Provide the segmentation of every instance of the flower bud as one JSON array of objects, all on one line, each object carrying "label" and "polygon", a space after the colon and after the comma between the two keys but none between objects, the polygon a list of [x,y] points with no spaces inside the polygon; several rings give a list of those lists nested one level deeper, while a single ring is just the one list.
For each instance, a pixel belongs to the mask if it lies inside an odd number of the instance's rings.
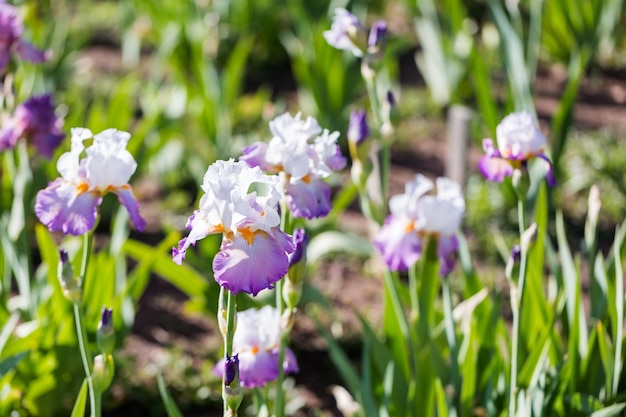
[{"label": "flower bud", "polygon": [[74,303],[79,302],[82,296],[81,279],[77,276],[75,274],[68,255],[67,250],[61,249],[59,253],[60,255],[60,260],[58,266],[58,271],[57,275],[64,295],[68,299]]},{"label": "flower bud", "polygon": [[98,393],[103,393],[111,384],[114,374],[114,365],[113,356],[109,354],[107,355],[99,354],[94,358],[93,367],[92,378],[94,390]]},{"label": "flower bud", "polygon": [[239,384],[239,363],[238,354],[236,354],[232,356],[227,356],[224,366],[225,367],[224,376],[224,385],[230,385],[232,383]]},{"label": "flower bud", "polygon": [[354,142],[357,146],[361,144],[369,135],[369,128],[367,122],[367,114],[364,109],[360,109],[355,111],[351,112],[348,130],[347,135],[349,141]]},{"label": "flower bud", "polygon": [[240,385],[239,376],[239,360],[237,354],[231,357],[227,355],[224,365],[225,369],[224,370],[222,391],[223,401],[225,402],[227,411],[230,411],[232,415],[237,415],[236,411],[237,411],[243,399],[243,391]]},{"label": "flower bud", "polygon": [[518,243],[512,248],[511,253],[506,265],[505,272],[506,277],[510,280],[515,280],[519,273],[519,265],[521,258],[521,247]]},{"label": "flower bud", "polygon": [[378,52],[384,49],[386,41],[387,31],[387,23],[383,20],[377,21],[371,26],[368,39],[368,52]]},{"label": "flower bud", "polygon": [[113,352],[115,345],[115,334],[113,325],[112,320],[112,309],[108,309],[105,307],[103,307],[101,318],[98,326],[97,335],[97,343],[100,350],[103,354],[110,354]]},{"label": "flower bud", "polygon": [[382,104],[383,123],[381,128],[381,132],[383,136],[388,136],[392,134],[394,129],[393,126],[399,119],[399,113],[397,105],[396,100],[391,90],[389,90],[386,95],[385,99]]}]

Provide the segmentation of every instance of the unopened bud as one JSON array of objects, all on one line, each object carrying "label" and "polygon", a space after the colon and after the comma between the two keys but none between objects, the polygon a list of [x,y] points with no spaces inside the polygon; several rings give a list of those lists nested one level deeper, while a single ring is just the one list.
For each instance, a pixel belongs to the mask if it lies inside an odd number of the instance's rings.
[{"label": "unopened bud", "polygon": [[97,335],[97,343],[100,350],[103,354],[110,354],[113,352],[115,345],[115,334],[113,325],[112,320],[112,309],[108,309],[104,306],[103,308],[100,321],[98,327],[96,335]]},{"label": "unopened bud", "polygon": [[347,137],[350,142],[353,142],[357,145],[361,144],[369,135],[369,128],[367,122],[367,114],[364,109],[361,109],[351,112]]},{"label": "unopened bud", "polygon": [[237,415],[236,411],[237,411],[243,399],[243,391],[240,385],[239,376],[239,365],[238,354],[231,357],[227,356],[223,366],[225,366],[223,380],[222,392],[223,400],[226,405],[226,410],[232,413],[232,415]]},{"label": "unopened bud", "polygon": [[74,303],[76,303],[81,300],[82,294],[81,281],[80,277],[76,276],[69,258],[67,251],[62,248],[59,253],[60,254],[60,258],[58,266],[58,279],[65,297]]},{"label": "unopened bud", "polygon": [[225,360],[224,367],[225,367],[224,372],[224,385],[231,385],[233,382],[238,385],[239,377],[239,363],[238,354],[232,356],[228,356]]},{"label": "unopened bud", "polygon": [[107,355],[99,354],[94,359],[92,377],[94,390],[98,393],[103,393],[111,384],[114,374],[114,365],[113,356],[109,354]]}]

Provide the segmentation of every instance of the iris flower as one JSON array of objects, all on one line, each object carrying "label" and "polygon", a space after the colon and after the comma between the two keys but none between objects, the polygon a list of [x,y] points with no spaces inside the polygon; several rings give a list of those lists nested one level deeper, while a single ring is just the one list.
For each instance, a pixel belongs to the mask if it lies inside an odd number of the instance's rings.
[{"label": "iris flower", "polygon": [[17,106],[13,116],[4,122],[0,131],[0,150],[12,149],[20,138],[24,138],[33,144],[39,153],[46,157],[50,158],[65,136],[61,129],[63,125],[63,119],[55,115],[52,97],[48,94],[38,96],[33,96],[25,102]]},{"label": "iris flower", "polygon": [[[277,379],[279,372],[279,347],[281,334],[280,317],[279,311],[270,306],[265,306],[260,309],[248,309],[237,314],[237,325],[233,340],[233,355],[237,355],[239,362],[239,376],[242,386],[251,388],[263,386],[267,383]],[[284,369],[286,373],[298,372],[298,365],[294,354],[288,347],[285,351]],[[225,361],[221,360],[215,367],[215,372],[222,378],[225,368]]]},{"label": "iris flower", "polygon": [[551,161],[545,153],[546,139],[536,126],[532,115],[527,112],[518,112],[507,115],[496,128],[497,149],[492,139],[483,139],[483,149],[486,153],[479,162],[479,170],[489,181],[502,182],[504,178],[512,175],[515,169],[519,169],[527,166],[528,161],[534,158],[539,158],[545,161],[548,166],[546,177],[550,186],[555,184]]},{"label": "iris flower", "polygon": [[188,236],[180,241],[178,247],[173,249],[173,260],[180,265],[185,257],[187,249],[201,239],[211,234],[222,234],[223,238],[220,250],[213,260],[213,268],[215,281],[235,294],[241,291],[254,295],[264,289],[272,288],[274,283],[283,277],[287,272],[289,265],[288,255],[295,250],[291,237],[280,229],[280,217],[277,210],[277,204],[282,195],[278,177],[265,175],[259,167],[251,168],[243,162],[231,161],[217,161],[209,167],[204,177],[202,188],[205,193],[199,202],[199,207],[188,220],[187,226],[190,231]]},{"label": "iris flower", "polygon": [[323,130],[312,116],[303,121],[300,112],[294,118],[288,112],[270,121],[270,129],[273,136],[269,143],[258,142],[244,149],[243,154],[239,159],[252,167],[258,167],[267,172],[281,174],[284,180],[283,184],[289,209],[295,217],[313,218],[326,216],[331,211],[330,186],[322,179],[331,175],[333,171],[341,169],[347,164],[337,144],[339,132],[329,133],[327,129]]},{"label": "iris flower", "polygon": [[[126,146],[131,134],[113,129],[108,129],[94,136],[89,129],[73,128],[71,150],[63,154],[57,162],[57,170],[62,175],[37,194],[35,206],[35,212],[40,221],[52,231],[60,231],[65,234],[80,235],[87,233],[94,227],[103,196],[109,192],[114,192],[129,212],[130,218],[138,230],[143,230],[145,223],[139,212],[139,205],[128,182],[138,166]],[[83,141],[93,138],[92,144],[85,149]]]},{"label": "iris flower", "polygon": [[423,246],[424,237],[429,237],[437,239],[440,264],[440,275],[447,275],[454,266],[454,256],[458,248],[458,242],[455,235],[460,226],[465,210],[465,203],[459,185],[449,179],[441,177],[436,180],[437,195],[427,194],[433,189],[434,183],[419,173],[414,179],[405,185],[405,193],[391,198],[389,204],[391,213],[387,218],[379,233],[374,240],[374,246],[381,255],[383,260],[390,270],[397,271],[403,271],[413,266],[421,257]]},{"label": "iris flower", "polygon": [[36,63],[44,62],[49,56],[49,52],[40,50],[36,48],[31,44],[23,40],[22,37],[24,31],[22,19],[19,15],[16,7],[2,1],[0,4],[0,73],[4,72],[11,58],[12,53],[17,54],[21,59]]}]

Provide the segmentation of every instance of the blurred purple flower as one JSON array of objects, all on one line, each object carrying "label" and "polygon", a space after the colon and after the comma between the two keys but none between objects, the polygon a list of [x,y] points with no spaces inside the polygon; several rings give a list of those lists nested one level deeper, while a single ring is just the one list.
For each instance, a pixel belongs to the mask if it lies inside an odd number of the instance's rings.
[{"label": "blurred purple flower", "polygon": [[546,139],[536,126],[532,115],[527,112],[518,112],[507,115],[496,128],[497,148],[494,144],[492,139],[483,139],[483,149],[486,154],[479,160],[479,169],[488,181],[502,182],[504,178],[512,175],[514,170],[522,168],[532,159],[537,157],[544,160],[548,166],[546,177],[550,186],[555,184],[552,163],[545,153]]},{"label": "blurred purple flower", "polygon": [[61,129],[64,123],[63,119],[55,115],[52,97],[48,94],[38,96],[34,96],[16,107],[14,115],[4,123],[0,130],[0,150],[4,150],[13,148],[19,139],[23,138],[30,142],[34,145],[38,152],[48,158],[52,157],[54,151],[60,144],[65,136]]},{"label": "blurred purple flower", "polygon": [[22,59],[35,63],[45,62],[50,55],[49,51],[42,51],[22,39],[24,29],[22,19],[18,14],[17,8],[1,1],[0,6],[0,73],[4,71],[10,61],[12,52],[16,54]]},{"label": "blurred purple flower", "polygon": [[458,242],[455,235],[459,228],[465,212],[465,203],[459,185],[449,179],[441,177],[437,179],[437,195],[431,195],[427,194],[433,189],[434,183],[419,173],[412,182],[407,183],[404,194],[393,196],[389,203],[391,213],[387,218],[382,228],[374,240],[374,245],[391,271],[403,271],[413,266],[421,257],[423,246],[423,238],[427,236],[437,239],[440,264],[440,275],[447,275],[452,269],[454,265],[454,257],[458,247]]},{"label": "blurred purple flower", "polygon": [[[233,351],[239,359],[239,377],[242,386],[250,388],[263,386],[267,383],[277,379],[280,367],[279,358],[279,348],[282,331],[280,323],[280,315],[277,309],[270,306],[265,306],[260,309],[248,309],[237,314],[237,325],[233,341]],[[292,350],[287,348],[285,352],[285,359],[283,365],[285,373],[293,373],[299,370],[296,358]],[[224,359],[216,364],[214,370],[220,377],[224,377],[224,373],[229,372],[228,365]]]},{"label": "blurred purple flower", "polygon": [[365,45],[365,39],[366,33],[365,29],[357,17],[343,8],[336,8],[331,28],[323,33],[325,40],[333,47],[337,49],[351,51],[356,57],[360,57],[364,55]]},{"label": "blurred purple flower", "polygon": [[[115,193],[120,201],[126,208],[135,227],[142,231],[146,224],[139,212],[139,205],[128,182],[138,166],[126,146],[131,134],[113,129],[108,129],[94,136],[89,129],[75,128],[72,131],[72,141],[71,150],[60,156],[57,162],[57,170],[62,175],[38,193],[36,197],[35,212],[39,220],[51,231],[60,231],[65,234],[82,235],[92,230],[97,219],[98,209],[104,195],[110,192]],[[83,141],[94,138],[90,147],[85,148]],[[82,159],[83,152],[87,155]]]},{"label": "blurred purple flower", "polygon": [[284,189],[289,208],[295,217],[310,218],[326,216],[331,211],[330,186],[322,179],[331,175],[333,171],[341,169],[347,164],[337,144],[339,132],[330,133],[327,129],[322,129],[314,118],[308,117],[303,121],[300,112],[294,117],[288,112],[270,121],[270,127],[273,137],[268,144],[258,142],[244,149],[239,159],[246,162],[250,167],[258,167],[267,172],[285,175]]}]

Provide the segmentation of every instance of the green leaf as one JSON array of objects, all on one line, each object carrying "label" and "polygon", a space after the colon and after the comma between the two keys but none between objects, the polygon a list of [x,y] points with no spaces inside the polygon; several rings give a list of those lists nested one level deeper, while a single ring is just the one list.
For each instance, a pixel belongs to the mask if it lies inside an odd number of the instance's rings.
[{"label": "green leaf", "polygon": [[593,412],[589,417],[609,417],[618,416],[626,407],[626,403],[619,403],[604,408],[600,410]]},{"label": "green leaf", "polygon": [[314,263],[326,255],[333,253],[345,253],[357,256],[368,257],[372,255],[372,245],[365,239],[361,236],[334,231],[327,231],[319,234],[312,238],[307,248],[307,259],[312,263]]},{"label": "green leaf", "polygon": [[86,405],[87,398],[88,388],[87,380],[85,379],[81,387],[75,403],[70,417],[84,417],[85,413]]},{"label": "green leaf", "polygon": [[581,302],[581,286],[579,273],[571,253],[567,239],[562,212],[558,212],[556,222],[557,238],[561,263],[563,284],[566,297],[566,302],[570,344],[571,343],[578,348],[575,356],[570,356],[570,360],[579,361],[575,358],[584,358],[587,353],[587,339],[588,339],[584,309]]},{"label": "green leaf", "polygon": [[161,398],[165,406],[168,417],[182,417],[182,415],[174,401],[168,392],[165,383],[161,374],[159,373],[157,376],[158,387]]},{"label": "green leaf", "polygon": [[0,362],[0,379],[10,371],[14,369],[18,364],[26,355],[30,353],[30,351],[23,351],[5,359]]}]

